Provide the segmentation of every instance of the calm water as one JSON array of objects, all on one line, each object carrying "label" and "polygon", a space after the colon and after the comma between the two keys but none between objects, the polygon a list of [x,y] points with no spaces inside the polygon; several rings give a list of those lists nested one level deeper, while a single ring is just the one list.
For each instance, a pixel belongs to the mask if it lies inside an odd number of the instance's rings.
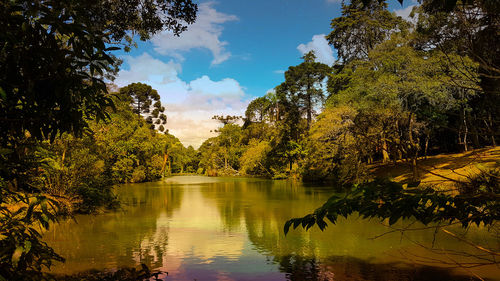
[{"label": "calm water", "polygon": [[[122,266],[137,266],[143,262],[152,268],[168,272],[167,280],[438,280],[470,280],[470,275],[465,271],[447,268],[445,264],[428,259],[435,258],[449,262],[445,256],[436,256],[417,244],[431,245],[434,235],[432,231],[408,232],[404,238],[397,232],[374,240],[370,238],[390,230],[374,219],[370,221],[354,217],[339,220],[338,224],[322,232],[315,228],[307,232],[300,230],[291,231],[285,238],[282,225],[288,218],[302,216],[318,207],[334,192],[330,188],[305,186],[287,181],[272,181],[257,179],[229,178],[212,178],[197,176],[171,177],[163,182],[124,185],[117,187],[116,191],[123,205],[122,210],[95,216],[77,216],[76,221],[67,221],[53,227],[45,235],[45,239],[56,251],[67,259],[66,263],[57,265],[51,269],[55,273],[72,273],[93,269],[112,269]],[[438,234],[434,248],[439,249],[443,248],[471,252],[467,246],[443,234]],[[498,247],[498,242],[481,230],[469,230],[468,238],[481,244]],[[500,280],[500,269],[493,267],[472,269],[477,274],[486,279]],[[412,260],[427,260],[427,265],[413,265]],[[465,262],[461,256],[453,256],[453,260]]]}]

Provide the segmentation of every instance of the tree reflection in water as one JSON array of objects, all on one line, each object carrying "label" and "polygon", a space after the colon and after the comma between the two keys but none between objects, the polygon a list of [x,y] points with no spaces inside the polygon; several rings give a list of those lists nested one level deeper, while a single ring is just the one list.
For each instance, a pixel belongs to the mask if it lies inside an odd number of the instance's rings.
[{"label": "tree reflection in water", "polygon": [[[56,266],[52,272],[71,273],[93,269],[111,269],[123,266],[134,267],[144,263],[152,269],[170,272],[167,280],[283,280],[287,278],[293,280],[469,280],[467,273],[437,267],[413,266],[398,252],[402,249],[423,255],[427,254],[407,239],[403,239],[396,233],[373,240],[368,239],[387,230],[378,220],[369,221],[358,218],[340,219],[336,225],[322,232],[315,228],[307,232],[300,230],[292,231],[285,237],[283,231],[284,222],[290,218],[300,216],[315,209],[334,192],[330,187],[306,186],[288,181],[272,181],[257,179],[190,177],[173,177],[164,182],[120,186],[118,190],[123,210],[95,216],[82,216],[77,218],[78,224],[70,221],[55,226],[45,236],[45,240],[67,259],[66,264]],[[408,232],[408,237],[416,241],[433,242],[433,231]],[[436,245],[443,248],[464,247],[455,241],[438,236]],[[486,239],[481,231],[469,231],[470,239]],[[481,272],[481,276],[495,276],[500,270],[493,268]]]},{"label": "tree reflection in water", "polygon": [[296,255],[290,255],[279,258],[275,261],[279,263],[279,267],[282,272],[286,272],[286,279],[294,281],[308,280],[315,281],[330,281],[334,280],[351,281],[359,281],[363,280],[378,281],[396,280],[401,281],[419,280],[434,281],[452,280],[457,281],[465,281],[476,280],[467,275],[460,275],[451,273],[448,269],[399,263],[389,263],[377,264],[350,257],[330,257],[325,260],[319,261],[315,258],[306,258]]}]

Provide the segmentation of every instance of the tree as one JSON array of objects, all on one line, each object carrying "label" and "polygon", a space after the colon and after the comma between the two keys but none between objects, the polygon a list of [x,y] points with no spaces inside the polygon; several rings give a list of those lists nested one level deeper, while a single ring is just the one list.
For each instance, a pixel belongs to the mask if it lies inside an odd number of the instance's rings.
[{"label": "tree", "polygon": [[268,111],[269,109],[269,114],[270,122],[278,122],[281,120],[281,116],[280,112],[284,111],[283,110],[282,107],[284,107],[280,104],[278,96],[276,92],[276,89],[271,90],[273,91],[268,92],[265,96],[265,97],[269,102],[269,106]]},{"label": "tree", "polygon": [[270,156],[275,165],[280,166],[288,166],[291,172],[293,165],[300,157],[302,153],[300,143],[302,142],[307,126],[303,121],[301,108],[299,106],[299,97],[296,93],[295,89],[291,83],[284,82],[276,88],[276,94],[282,111],[281,120],[276,124],[277,128],[277,136],[272,140],[271,145],[273,149]]},{"label": "tree", "polygon": [[361,161],[367,158],[366,157],[370,149],[374,146],[361,139],[357,138],[353,131],[354,122],[357,113],[355,109],[347,106],[341,106],[333,108],[327,108],[319,115],[317,120],[312,127],[308,138],[305,145],[306,155],[302,169],[302,174],[305,181],[317,181],[330,180],[341,186],[355,182],[362,182],[365,178],[365,164]]},{"label": "tree", "polygon": [[284,86],[287,90],[287,95],[296,95],[299,108],[302,112],[305,112],[307,123],[307,129],[310,128],[315,109],[318,103],[322,103],[325,98],[324,87],[323,83],[327,75],[331,70],[329,66],[315,61],[314,51],[310,51],[302,57],[305,61],[297,66],[291,66],[285,73],[285,79]]},{"label": "tree", "polygon": [[[59,217],[58,206],[52,200],[37,194],[31,196],[19,191],[40,192],[35,187],[42,171],[40,160],[35,152],[41,141],[48,139],[52,140],[64,133],[73,133],[79,137],[89,129],[89,124],[94,120],[109,119],[109,109],[115,107],[105,83],[106,79],[112,80],[121,62],[111,53],[121,47],[127,51],[133,44],[133,36],[137,34],[141,40],[146,40],[154,33],[167,29],[177,36],[196,20],[197,5],[190,0],[97,0],[83,1],[75,0],[63,1],[45,0],[35,1],[13,0],[0,2],[0,96],[0,178],[0,279],[16,280],[33,279],[43,279],[42,268],[50,266],[53,260],[63,260],[53,250],[41,241],[40,228],[46,228]],[[19,204],[19,208],[12,212],[7,205]],[[83,183],[93,185],[93,181]],[[88,155],[79,155],[82,159]]]},{"label": "tree", "polygon": [[380,44],[368,54],[368,59],[352,62],[346,67],[351,74],[348,86],[336,95],[331,97],[331,102],[337,105],[355,105],[360,113],[354,127],[356,135],[381,145],[385,159],[389,157],[388,145],[392,145],[405,157],[411,160],[414,174],[414,180],[418,181],[417,161],[422,143],[421,138],[424,134],[425,128],[431,124],[438,125],[435,121],[438,115],[442,115],[458,106],[460,101],[464,96],[459,93],[463,86],[468,88],[465,98],[475,95],[476,86],[468,81],[462,72],[474,73],[475,65],[467,58],[454,58],[463,61],[467,67],[459,71],[453,71],[441,52],[425,52],[414,50],[407,38],[394,34],[391,39]]},{"label": "tree", "polygon": [[[473,75],[468,78],[480,87],[483,93],[473,98],[469,103],[469,120],[475,145],[480,146],[485,144],[496,145],[496,138],[500,133],[498,129],[500,110],[500,51],[497,47],[500,43],[499,36],[492,36],[492,34],[500,34],[500,26],[499,15],[500,5],[499,1],[481,0],[453,1],[443,1],[427,0],[422,2],[417,23],[418,47],[424,49],[437,49],[450,56],[456,55],[468,57],[478,64],[478,78]],[[453,66],[458,69],[463,68],[463,62],[454,60]]]},{"label": "tree", "polygon": [[130,103],[133,109],[133,112],[137,114],[137,116],[141,116],[141,114],[146,116],[146,121],[151,124],[152,128],[154,128],[158,125],[157,129],[161,132],[165,131],[164,125],[167,123],[167,118],[164,113],[165,109],[162,105],[160,100],[160,96],[157,91],[150,86],[146,84],[140,83],[132,83],[127,86],[120,89],[120,94],[124,97],[130,98]]},{"label": "tree", "polygon": [[245,151],[242,155],[240,159],[240,169],[243,174],[252,175],[262,175],[273,176],[270,172],[266,163],[267,155],[270,152],[271,148],[268,141],[260,141],[257,139],[252,139],[249,144]]},{"label": "tree", "polygon": [[218,119],[223,126],[216,130],[218,136],[207,139],[199,148],[200,158],[199,167],[203,168],[208,176],[224,175],[234,175],[240,167],[239,160],[243,149],[240,141],[242,134],[242,127],[234,123],[234,122],[242,117],[237,116],[215,116],[211,119]]},{"label": "tree", "polygon": [[104,108],[112,104],[103,79],[116,73],[120,61],[111,54],[122,45],[128,48],[133,42],[130,34],[138,34],[143,41],[160,30],[167,29],[178,35],[196,19],[197,6],[190,0],[148,0],[144,1],[130,0],[54,1],[50,0],[32,1],[15,0],[0,2],[0,40],[2,47],[0,52],[0,130],[5,133],[0,137],[2,145],[24,138],[26,130],[32,136],[38,139],[53,138],[59,133],[66,132],[82,133],[87,126],[87,120],[92,118],[103,119],[107,117]]},{"label": "tree", "polygon": [[332,20],[331,24],[332,32],[326,38],[330,44],[334,46],[338,53],[338,57],[344,64],[356,59],[366,59],[370,50],[385,40],[388,39],[391,33],[407,29],[407,25],[403,20],[387,10],[387,4],[383,1],[369,1],[353,0],[347,6],[343,1],[342,6],[342,16]]},{"label": "tree", "polygon": [[228,124],[233,124],[242,118],[241,116],[237,116],[225,115],[227,116],[220,115],[216,115],[212,117],[213,120],[217,120],[224,126]]},{"label": "tree", "polygon": [[265,96],[263,97],[259,97],[251,101],[247,107],[247,108],[245,112],[245,121],[250,122],[263,122],[267,119],[269,119],[267,116],[271,105],[270,101]]}]

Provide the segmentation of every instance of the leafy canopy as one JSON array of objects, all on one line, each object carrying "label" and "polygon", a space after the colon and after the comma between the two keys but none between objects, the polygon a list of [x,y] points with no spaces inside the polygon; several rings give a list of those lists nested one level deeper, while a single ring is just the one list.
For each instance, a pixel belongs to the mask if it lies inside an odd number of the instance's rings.
[{"label": "leafy canopy", "polygon": [[190,0],[99,0],[81,1],[77,0],[61,1],[48,0],[32,1],[15,0],[0,2],[0,84],[0,131],[4,132],[0,138],[3,144],[11,143],[24,137],[26,131],[36,139],[53,138],[60,132],[72,132],[79,134],[86,128],[88,119],[101,119],[109,117],[103,109],[113,104],[107,93],[104,78],[111,78],[121,62],[112,55],[112,51],[124,46],[127,50],[133,44],[132,36],[137,33],[142,40],[148,39],[154,33],[164,29],[170,30],[173,34],[178,35],[196,19],[197,6]]}]

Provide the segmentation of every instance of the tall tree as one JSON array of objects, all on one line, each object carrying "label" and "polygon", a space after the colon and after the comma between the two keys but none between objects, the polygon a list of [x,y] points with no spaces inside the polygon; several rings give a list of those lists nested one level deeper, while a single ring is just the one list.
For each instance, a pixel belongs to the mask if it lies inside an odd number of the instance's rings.
[{"label": "tall tree", "polygon": [[143,115],[146,117],[146,121],[151,124],[153,129],[158,124],[158,130],[162,132],[165,130],[164,126],[167,122],[167,118],[164,113],[165,109],[162,105],[160,100],[160,96],[156,90],[149,85],[141,83],[133,83],[129,85],[120,89],[120,94],[124,97],[129,99],[134,112],[139,116]]},{"label": "tall tree", "polygon": [[342,15],[332,20],[331,25],[332,31],[326,38],[330,44],[334,46],[338,53],[338,57],[343,63],[347,63],[355,59],[366,59],[370,50],[385,40],[389,38],[390,34],[396,31],[406,30],[406,24],[404,20],[387,10],[387,5],[384,0],[378,1],[371,1],[353,0],[348,4],[342,3]]},{"label": "tall tree", "polygon": [[217,120],[218,121],[224,126],[228,124],[233,124],[242,118],[241,116],[231,115],[225,115],[227,116],[221,115],[216,115],[212,117],[213,120]]},{"label": "tall tree", "polygon": [[303,57],[304,62],[296,66],[291,66],[285,73],[284,90],[286,87],[288,95],[296,95],[298,104],[300,110],[305,113],[307,122],[307,129],[310,128],[315,109],[319,103],[321,106],[325,99],[325,88],[324,84],[326,76],[332,70],[328,65],[321,63],[315,61],[315,55],[313,51],[306,53]]},{"label": "tall tree", "polygon": [[[57,202],[41,195],[29,196],[12,190],[34,191],[35,178],[43,172],[39,167],[40,163],[33,160],[37,141],[49,138],[53,140],[59,135],[68,132],[80,135],[88,128],[90,120],[110,118],[107,109],[114,106],[105,84],[105,79],[112,79],[121,62],[111,52],[122,47],[127,50],[134,45],[132,38],[137,34],[145,41],[154,33],[167,29],[178,35],[196,19],[197,5],[190,0],[70,0],[66,1],[48,0],[29,1],[23,0],[0,1],[0,132],[0,249],[0,279],[9,280],[46,279],[41,272],[43,267],[50,267],[53,260],[64,260],[40,239],[40,228],[48,228],[50,222],[57,220]],[[27,205],[13,212],[6,207],[21,202]],[[88,156],[82,152],[82,159]]]},{"label": "tall tree", "polygon": [[107,118],[104,108],[111,105],[111,101],[107,94],[104,78],[116,72],[119,60],[112,55],[112,51],[122,47],[129,48],[133,43],[131,35],[138,34],[142,40],[148,39],[153,33],[166,29],[178,35],[196,19],[197,6],[190,0],[101,0],[81,1],[77,0],[63,1],[44,0],[36,1],[15,0],[0,2],[0,92],[0,131],[4,132],[0,138],[3,145],[25,136],[27,130],[31,136],[41,139],[48,137],[54,138],[59,132],[70,132],[81,133],[87,125],[87,118]]},{"label": "tall tree", "polygon": [[465,57],[457,58],[453,60],[467,62],[468,69],[463,68],[461,72],[453,72],[453,68],[444,60],[444,54],[440,52],[423,52],[414,50],[410,45],[411,41],[406,38],[394,35],[391,39],[382,43],[369,53],[369,60],[353,61],[349,66],[352,73],[348,87],[332,98],[331,102],[338,104],[355,105],[362,114],[357,122],[358,134],[381,144],[385,148],[388,142],[396,145],[401,154],[411,159],[415,181],[418,177],[417,168],[417,158],[421,149],[421,143],[420,139],[426,127],[432,124],[436,125],[436,117],[458,106],[463,96],[459,94],[462,87],[457,86],[455,82],[460,80],[461,85],[470,89],[466,97],[474,96],[477,89],[473,83],[468,82],[463,72],[474,73],[475,65]]},{"label": "tall tree", "polygon": [[[479,80],[473,75],[469,75],[470,79],[480,86],[484,94],[476,97],[470,101],[470,118],[473,125],[475,144],[479,145],[484,144],[497,145],[496,139],[500,134],[500,120],[497,116],[500,116],[500,47],[500,1],[481,0],[449,1],[424,0],[420,9],[417,26],[418,46],[423,49],[437,49],[451,56],[455,54],[469,57],[479,65]],[[463,63],[458,61],[453,64],[458,70],[463,67]]]}]

